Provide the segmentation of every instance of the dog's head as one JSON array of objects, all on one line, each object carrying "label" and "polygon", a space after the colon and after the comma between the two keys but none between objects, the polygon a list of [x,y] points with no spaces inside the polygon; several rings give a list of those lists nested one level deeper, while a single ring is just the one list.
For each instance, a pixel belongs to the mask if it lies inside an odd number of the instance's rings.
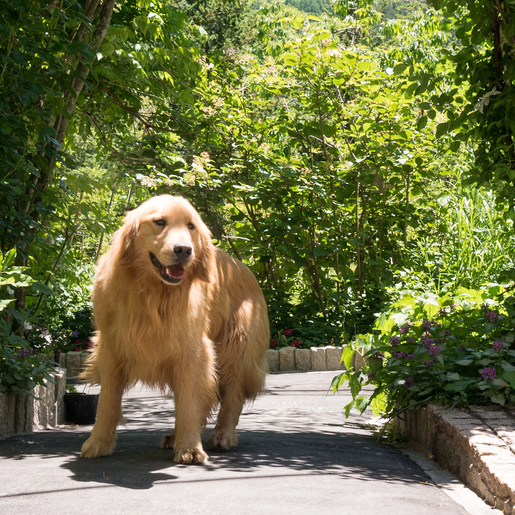
[{"label": "dog's head", "polygon": [[119,264],[126,266],[136,266],[141,269],[147,270],[166,284],[179,285],[187,275],[191,275],[209,281],[209,264],[214,249],[211,239],[211,233],[191,204],[185,198],[162,195],[148,200],[137,208],[127,214],[124,226],[118,231],[112,249]]}]

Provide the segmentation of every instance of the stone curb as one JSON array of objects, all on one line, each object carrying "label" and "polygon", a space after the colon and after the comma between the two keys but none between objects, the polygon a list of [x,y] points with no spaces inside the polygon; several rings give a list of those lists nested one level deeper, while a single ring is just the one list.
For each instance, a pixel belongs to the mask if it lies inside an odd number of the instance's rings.
[{"label": "stone curb", "polygon": [[91,351],[71,351],[66,353],[62,353],[60,359],[60,366],[66,369],[68,378],[77,377],[81,372],[85,368],[87,360],[91,354]]},{"label": "stone curb", "polygon": [[507,515],[515,515],[515,411],[492,407],[472,408],[467,410],[442,408],[436,405],[430,405],[421,409],[407,411],[395,420],[395,427],[410,439],[410,444],[422,449],[429,456],[458,477],[484,500]]},{"label": "stone curb", "polygon": [[66,387],[66,369],[59,368],[51,375],[54,382],[45,380],[45,384],[36,386],[31,392],[15,393],[6,393],[0,397],[0,439],[16,434],[31,433],[35,430],[56,427],[64,423],[64,404],[63,400]]},{"label": "stone curb", "polygon": [[[298,371],[320,371],[345,370],[343,363],[341,363],[342,347],[329,346],[321,347],[312,347],[309,349],[298,349],[290,346],[281,348],[279,350],[271,349],[267,350],[267,357],[269,372]],[[77,377],[84,368],[87,360],[91,353],[90,351],[70,352],[61,354],[60,365],[67,370],[68,378],[72,378]]]},{"label": "stone curb", "polygon": [[341,363],[342,347],[327,346],[325,347],[312,347],[309,349],[299,349],[291,347],[283,347],[278,350],[270,349],[267,352],[268,367],[270,373],[292,371],[320,371],[345,370],[343,363]]}]

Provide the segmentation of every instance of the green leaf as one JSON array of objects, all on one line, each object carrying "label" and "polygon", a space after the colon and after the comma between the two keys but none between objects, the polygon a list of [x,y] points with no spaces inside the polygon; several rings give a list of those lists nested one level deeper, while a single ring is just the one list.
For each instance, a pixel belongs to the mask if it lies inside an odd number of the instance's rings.
[{"label": "green leaf", "polygon": [[[342,352],[342,356],[341,360],[344,364],[346,369],[348,370],[352,370],[352,363],[355,350],[353,349],[351,345],[346,345],[348,346],[345,346]],[[348,377],[345,378],[348,379]]]},{"label": "green leaf", "polygon": [[425,115],[423,116],[421,116],[417,121],[417,128],[418,130],[422,130],[426,127],[428,119],[429,118]]},{"label": "green leaf", "polygon": [[7,269],[13,264],[16,257],[16,248],[13,248],[8,251],[3,257],[1,264],[2,264],[2,270],[6,270]]},{"label": "green leaf", "polygon": [[490,400],[493,402],[502,406],[504,406],[506,402],[505,396],[501,394],[497,394],[490,397]]},{"label": "green leaf", "polygon": [[0,300],[0,311],[1,311],[7,307],[8,307],[10,303],[14,302],[15,299],[8,299],[6,300]]},{"label": "green leaf", "polygon": [[515,389],[515,371],[507,371],[502,374],[502,378],[508,382],[511,386],[511,387]]},{"label": "green leaf", "polygon": [[408,64],[402,64],[404,63],[396,65],[393,69],[394,75],[399,75],[403,73],[408,67]]},{"label": "green leaf", "polygon": [[461,143],[460,141],[455,140],[451,142],[449,146],[451,150],[451,151],[456,152],[459,150]]},{"label": "green leaf", "polygon": [[448,132],[449,125],[447,122],[443,122],[438,125],[436,131],[436,137],[439,138],[440,138]]},{"label": "green leaf", "polygon": [[46,295],[53,295],[53,291],[51,288],[44,284],[40,282],[35,282],[31,285],[38,291]]}]

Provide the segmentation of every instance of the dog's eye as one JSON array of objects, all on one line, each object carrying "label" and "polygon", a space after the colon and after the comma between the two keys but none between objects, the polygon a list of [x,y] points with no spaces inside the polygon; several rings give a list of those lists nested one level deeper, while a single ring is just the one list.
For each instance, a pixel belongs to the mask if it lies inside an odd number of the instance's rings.
[{"label": "dog's eye", "polygon": [[195,231],[195,226],[194,224],[190,222],[189,224],[188,222],[188,229],[193,231],[194,229]]},{"label": "dog's eye", "polygon": [[156,219],[158,220],[154,220],[154,223],[159,226],[163,227],[166,226],[166,220],[164,219]]}]

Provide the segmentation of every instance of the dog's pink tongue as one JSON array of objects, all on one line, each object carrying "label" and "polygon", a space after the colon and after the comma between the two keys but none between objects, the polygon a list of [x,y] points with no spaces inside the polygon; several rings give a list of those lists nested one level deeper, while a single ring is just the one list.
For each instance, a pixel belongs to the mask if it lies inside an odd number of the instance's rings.
[{"label": "dog's pink tongue", "polygon": [[167,270],[167,274],[171,277],[177,279],[181,279],[184,275],[185,271],[183,267],[180,265],[175,265],[171,266],[167,266],[166,268]]}]

